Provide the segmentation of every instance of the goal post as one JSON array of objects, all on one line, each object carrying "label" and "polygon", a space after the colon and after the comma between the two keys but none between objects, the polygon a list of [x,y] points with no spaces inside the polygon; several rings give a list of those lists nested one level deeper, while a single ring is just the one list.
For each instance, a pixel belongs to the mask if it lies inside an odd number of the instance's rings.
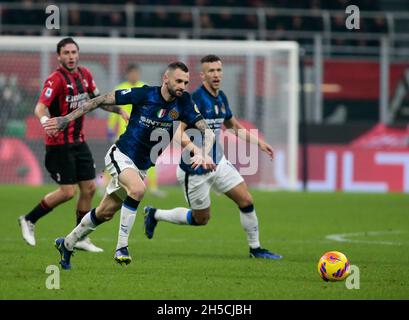
[{"label": "goal post", "polygon": [[[222,89],[228,98],[233,114],[250,128],[257,129],[268,143],[272,145],[276,152],[275,161],[270,161],[264,153],[258,152],[257,160],[259,165],[257,172],[244,178],[250,185],[269,188],[293,190],[297,189],[298,157],[298,106],[299,84],[298,43],[290,41],[240,41],[172,39],[143,39],[75,37],[80,49],[80,64],[90,69],[101,92],[112,90],[123,78],[128,63],[137,63],[141,71],[141,80],[150,85],[160,85],[162,74],[167,64],[178,59],[186,63],[190,70],[189,92],[200,86],[200,58],[208,54],[218,55],[223,61],[223,76]],[[2,84],[6,86],[11,78],[16,79],[14,84],[21,97],[21,101],[0,106],[12,111],[3,114],[1,135],[6,137],[9,120],[23,121],[33,114],[34,107],[45,78],[57,67],[56,46],[61,37],[24,37],[2,36],[0,40],[0,79],[5,79]],[[92,113],[89,117],[103,118],[106,114],[102,111]],[[33,150],[42,165],[42,151]],[[98,154],[105,152],[108,144],[105,140],[105,145]],[[98,167],[102,166],[98,161],[98,156],[94,155]],[[47,174],[44,172],[44,181],[48,182]],[[34,148],[31,140],[30,148]]]}]

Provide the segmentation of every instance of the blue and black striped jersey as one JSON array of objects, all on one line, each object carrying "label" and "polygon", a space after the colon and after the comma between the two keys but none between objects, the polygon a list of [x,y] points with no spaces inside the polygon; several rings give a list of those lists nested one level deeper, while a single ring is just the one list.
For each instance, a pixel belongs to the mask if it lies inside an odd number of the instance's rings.
[{"label": "blue and black striped jersey", "polygon": [[[192,93],[192,98],[195,104],[210,128],[215,133],[216,141],[213,147],[211,153],[214,162],[218,165],[224,154],[223,148],[220,142],[220,135],[222,128],[223,122],[230,119],[233,116],[226,96],[222,90],[220,90],[217,97],[215,97],[202,85]],[[184,162],[183,159],[190,159],[183,154],[180,164],[181,169],[190,174],[202,174],[210,172],[200,167],[195,170],[192,168],[190,164]],[[202,136],[196,131],[193,135],[193,142],[200,147],[202,147]]]},{"label": "blue and black striped jersey", "polygon": [[174,133],[174,126],[179,122],[183,122],[192,127],[198,121],[203,119],[200,113],[195,110],[190,94],[186,92],[181,96],[170,102],[165,101],[160,92],[160,87],[154,86],[143,86],[145,87],[120,90],[115,91],[115,99],[117,105],[123,105],[132,104],[132,110],[126,131],[120,136],[116,144],[120,151],[128,156],[140,170],[145,170],[154,165],[160,153],[156,154],[153,151],[151,160],[151,150],[157,145],[161,130],[165,130],[167,134],[170,139],[160,141],[160,150],[164,150],[172,138]]}]

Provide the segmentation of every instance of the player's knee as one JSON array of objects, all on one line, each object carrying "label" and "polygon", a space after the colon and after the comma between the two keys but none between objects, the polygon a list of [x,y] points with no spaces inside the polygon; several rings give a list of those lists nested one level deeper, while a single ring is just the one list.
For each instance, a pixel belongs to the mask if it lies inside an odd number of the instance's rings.
[{"label": "player's knee", "polygon": [[96,185],[97,184],[93,183],[86,186],[87,187],[82,188],[80,192],[81,192],[82,196],[85,196],[91,198],[93,197],[96,191]]},{"label": "player's knee", "polygon": [[247,207],[251,205],[253,205],[253,199],[250,193],[248,193],[245,195],[240,199],[238,204],[240,208]]},{"label": "player's knee", "polygon": [[128,196],[134,199],[139,201],[143,198],[146,191],[146,189],[145,185],[139,185],[137,186],[133,186],[129,188],[128,192]]},{"label": "player's knee", "polygon": [[87,189],[87,191],[86,191],[89,196],[92,197],[93,197],[95,193],[97,188],[96,183],[92,183]]}]

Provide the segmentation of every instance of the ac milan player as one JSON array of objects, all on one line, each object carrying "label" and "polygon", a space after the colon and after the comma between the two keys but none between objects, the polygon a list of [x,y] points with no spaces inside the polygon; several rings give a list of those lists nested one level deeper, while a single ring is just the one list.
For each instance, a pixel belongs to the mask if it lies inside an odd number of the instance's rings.
[{"label": "ac milan player", "polygon": [[[81,221],[82,217],[92,208],[92,199],[96,189],[95,178],[95,167],[91,152],[84,139],[83,128],[84,116],[70,122],[66,129],[53,135],[46,135],[45,140],[46,151],[45,160],[45,167],[52,177],[59,185],[58,189],[45,195],[40,202],[27,215],[18,217],[24,239],[30,246],[35,246],[34,226],[37,221],[59,205],[66,202],[74,197],[78,184],[79,190],[79,195],[76,208],[77,224]],[[99,95],[98,89],[89,70],[83,66],[78,66],[79,58],[79,45],[71,38],[64,38],[57,45],[57,58],[60,65],[46,80],[39,99],[35,108],[35,113],[43,126],[47,119],[66,115],[79,107],[89,99]],[[76,243],[76,248],[94,252],[104,251],[92,243],[89,238],[85,237]],[[117,106],[105,107],[105,110],[121,114],[125,121],[129,119],[129,115]]]}]

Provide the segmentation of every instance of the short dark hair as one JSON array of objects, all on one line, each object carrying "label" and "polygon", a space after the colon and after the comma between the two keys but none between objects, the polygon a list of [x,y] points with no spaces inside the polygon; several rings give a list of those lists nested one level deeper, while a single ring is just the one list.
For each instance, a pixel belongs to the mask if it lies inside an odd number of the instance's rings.
[{"label": "short dark hair", "polygon": [[201,64],[206,63],[210,63],[214,62],[221,61],[220,57],[216,56],[217,55],[210,54],[205,56],[200,60]]},{"label": "short dark hair", "polygon": [[131,63],[127,65],[126,72],[128,73],[134,70],[138,71],[140,69],[138,64],[134,63]]},{"label": "short dark hair", "polygon": [[61,48],[65,46],[66,45],[71,43],[76,45],[78,51],[79,51],[79,47],[77,43],[70,37],[66,37],[68,38],[64,38],[57,43],[57,54],[60,54]]},{"label": "short dark hair", "polygon": [[177,69],[179,69],[185,72],[189,72],[189,70],[187,66],[182,62],[180,61],[170,63],[167,67],[167,70],[171,70],[173,71]]}]

